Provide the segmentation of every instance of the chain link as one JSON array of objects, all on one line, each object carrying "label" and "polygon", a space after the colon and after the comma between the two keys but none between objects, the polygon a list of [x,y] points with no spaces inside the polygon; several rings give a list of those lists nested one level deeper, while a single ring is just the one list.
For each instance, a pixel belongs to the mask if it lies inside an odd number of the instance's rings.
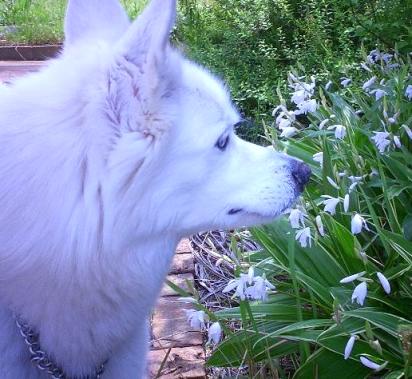
[{"label": "chain link", "polygon": [[105,369],[106,361],[96,369],[95,374],[81,377],[68,377],[61,368],[54,363],[41,348],[39,342],[39,335],[30,328],[27,323],[16,317],[16,324],[28,348],[31,357],[31,361],[39,370],[44,371],[53,379],[101,379]]}]

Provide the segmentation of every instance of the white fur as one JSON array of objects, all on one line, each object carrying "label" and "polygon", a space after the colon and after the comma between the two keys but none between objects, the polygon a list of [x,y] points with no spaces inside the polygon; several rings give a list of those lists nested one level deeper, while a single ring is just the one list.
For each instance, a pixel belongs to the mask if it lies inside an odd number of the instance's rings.
[{"label": "white fur", "polygon": [[[28,351],[13,322],[13,313],[18,314],[40,333],[41,346],[70,375],[85,375],[109,357],[104,379],[144,378],[146,352],[148,348],[147,321],[169,267],[177,243],[181,237],[201,230],[246,226],[271,221],[293,202],[298,192],[291,177],[290,158],[236,138],[231,128],[240,118],[223,85],[204,69],[186,60],[168,45],[168,36],[175,17],[175,0],[153,0],[138,20],[131,24],[116,0],[70,0],[66,21],[66,44],[63,54],[41,71],[0,89],[0,379],[46,378],[29,363]],[[226,129],[231,138],[227,151],[221,151],[214,145]],[[230,216],[229,210],[242,208],[242,212]]]}]

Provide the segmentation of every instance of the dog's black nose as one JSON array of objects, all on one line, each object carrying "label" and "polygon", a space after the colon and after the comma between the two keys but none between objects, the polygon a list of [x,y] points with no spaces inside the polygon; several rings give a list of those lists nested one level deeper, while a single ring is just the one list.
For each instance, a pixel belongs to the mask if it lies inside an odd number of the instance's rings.
[{"label": "dog's black nose", "polygon": [[308,183],[312,172],[309,166],[302,162],[298,161],[294,161],[292,164],[292,176],[298,185],[301,191],[302,189],[303,191],[304,186]]}]

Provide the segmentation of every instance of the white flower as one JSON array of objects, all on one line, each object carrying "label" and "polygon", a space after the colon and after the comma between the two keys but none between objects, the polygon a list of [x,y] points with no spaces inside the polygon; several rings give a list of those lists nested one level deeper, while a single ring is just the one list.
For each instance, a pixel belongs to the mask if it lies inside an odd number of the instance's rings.
[{"label": "white flower", "polygon": [[349,176],[349,180],[350,179],[352,183],[349,188],[349,193],[352,193],[354,189],[355,189],[358,184],[360,184],[363,179],[363,177]]},{"label": "white flower", "polygon": [[235,293],[234,295],[238,297],[242,300],[249,298],[255,300],[266,300],[267,296],[267,291],[270,289],[276,289],[273,285],[263,277],[259,276],[254,276],[254,270],[252,266],[249,269],[248,274],[240,274],[240,277],[236,279],[232,279],[228,284],[223,290],[223,293],[226,293],[236,289]]},{"label": "white flower", "polygon": [[352,81],[351,79],[347,78],[341,78],[341,85],[344,87],[346,87],[350,85]]},{"label": "white flower", "polygon": [[364,83],[362,87],[363,90],[368,92],[369,88],[374,84],[377,78],[375,75],[374,77],[373,77]]},{"label": "white flower", "polygon": [[252,266],[250,266],[248,270],[248,284],[251,285],[253,284],[254,278],[254,267]]},{"label": "white flower", "polygon": [[292,125],[293,122],[295,122],[296,118],[295,114],[293,112],[289,112],[285,107],[282,107],[282,110],[276,118],[275,122],[277,126],[280,130],[282,130]]},{"label": "white flower", "polygon": [[381,59],[381,52],[380,54],[379,50],[375,49],[376,50],[372,50],[367,57],[367,59],[370,64],[374,64],[379,60]]},{"label": "white flower", "polygon": [[370,90],[370,94],[375,95],[375,97],[376,101],[380,100],[383,97],[387,95],[387,93],[383,90],[379,89],[375,89],[371,91]]},{"label": "white flower", "polygon": [[307,89],[301,89],[296,91],[295,91],[292,96],[291,101],[298,105],[303,102],[310,98],[312,96],[313,92],[311,91],[309,92],[305,90]]},{"label": "white flower", "polygon": [[399,136],[395,136],[393,137],[394,139],[394,143],[397,148],[401,148],[402,147],[402,143],[401,142]]},{"label": "white flower", "polygon": [[396,123],[399,116],[400,116],[400,112],[397,112],[397,113],[392,116],[394,117],[387,117],[387,119],[390,124],[394,124]]},{"label": "white flower", "polygon": [[354,183],[356,182],[357,183],[361,182],[363,179],[363,177],[361,176],[354,176],[352,175],[348,177],[351,182]]},{"label": "white flower", "polygon": [[330,185],[336,189],[339,190],[340,188],[334,180],[328,176],[327,175],[327,179]]},{"label": "white flower", "polygon": [[371,72],[373,71],[364,63],[361,63],[361,67],[366,71]]},{"label": "white flower", "polygon": [[382,53],[384,54],[381,54],[381,59],[387,64],[392,60],[393,56],[393,54],[386,53]]},{"label": "white flower", "polygon": [[312,113],[316,112],[318,105],[316,99],[311,99],[313,100],[307,100],[298,104],[298,110],[294,111],[295,115],[299,115],[303,114]]},{"label": "white flower", "polygon": [[377,275],[380,282],[384,290],[387,294],[390,294],[391,290],[391,288],[390,284],[388,280],[382,273],[378,272]]},{"label": "white flower", "polygon": [[254,282],[253,286],[248,287],[245,292],[246,297],[253,300],[260,300],[265,301],[267,298],[267,292],[269,289],[274,290],[275,288],[272,284],[263,277],[259,276],[254,277]]},{"label": "white flower", "polygon": [[322,168],[323,164],[323,152],[320,152],[313,155],[313,160],[321,165]]},{"label": "white flower", "polygon": [[245,300],[246,296],[245,297],[245,292],[247,285],[248,280],[249,282],[249,276],[246,274],[240,274],[240,277],[235,279],[230,280],[227,286],[223,289],[223,293],[231,292],[232,290],[236,288],[235,295],[236,296],[238,296],[241,300]]},{"label": "white flower", "polygon": [[281,130],[283,130],[291,126],[292,125],[292,121],[290,119],[286,118],[281,118],[278,120],[277,127]]},{"label": "white flower", "polygon": [[361,363],[365,366],[374,370],[375,371],[379,371],[383,369],[387,364],[387,362],[381,365],[379,365],[376,363],[363,356],[361,356],[360,359]]},{"label": "white flower", "polygon": [[329,127],[326,129],[331,130],[335,130],[335,138],[340,139],[344,139],[346,135],[346,127],[342,125],[333,125]]},{"label": "white flower", "polygon": [[352,217],[351,226],[351,230],[354,235],[361,233],[363,228],[364,228],[369,231],[367,224],[364,218],[358,214],[356,214]]},{"label": "white flower", "polygon": [[325,90],[328,91],[329,91],[329,90],[331,87],[333,83],[332,81],[328,81],[328,82],[325,86]]},{"label": "white flower", "polygon": [[405,97],[409,98],[407,99],[411,101],[412,101],[412,85],[408,85],[405,91]]},{"label": "white flower", "polygon": [[340,201],[340,199],[338,198],[334,198],[327,196],[322,196],[328,198],[322,202],[325,205],[324,210],[326,212],[330,213],[331,215],[335,215],[336,211],[336,208]]},{"label": "white flower", "polygon": [[284,128],[280,136],[281,137],[283,137],[290,138],[294,136],[298,133],[298,129],[294,127],[288,127]]},{"label": "white flower", "polygon": [[345,347],[344,354],[344,359],[346,360],[350,357],[356,338],[356,336],[352,334],[348,341]]},{"label": "white flower", "polygon": [[298,231],[296,234],[296,238],[294,239],[298,240],[301,246],[301,247],[305,248],[309,246],[310,248],[311,246],[311,239],[312,239],[311,235],[311,231],[309,227],[308,227]]},{"label": "white flower", "polygon": [[350,204],[350,198],[349,194],[346,194],[344,200],[344,211],[347,212],[348,212]]},{"label": "white flower", "polygon": [[375,135],[372,139],[381,154],[385,152],[388,147],[389,147],[391,143],[389,139],[388,139],[390,135],[388,132],[375,132],[374,131]]},{"label": "white flower", "polygon": [[325,235],[324,226],[320,215],[318,215],[315,220],[316,222],[317,228],[319,232],[319,233],[323,238]]},{"label": "white flower", "polygon": [[344,284],[352,282],[358,279],[363,277],[366,273],[365,271],[358,273],[344,278],[341,280],[340,281],[341,284]]},{"label": "white flower", "polygon": [[322,130],[330,120],[328,117],[327,119],[323,120],[319,125],[319,129]]},{"label": "white flower", "polygon": [[277,117],[276,116],[280,109],[281,110],[283,111],[281,112],[287,112],[287,108],[283,105],[280,105],[278,106],[273,110],[272,115],[273,117]]},{"label": "white flower", "polygon": [[402,127],[406,132],[410,140],[411,139],[412,141],[412,130],[406,125],[402,125]]},{"label": "white flower", "polygon": [[305,214],[301,210],[297,209],[293,209],[290,213],[289,220],[290,223],[292,228],[297,229],[298,229],[305,226],[304,220]]},{"label": "white flower", "polygon": [[208,339],[207,343],[210,344],[212,344],[211,343],[215,345],[219,344],[219,343],[222,338],[222,329],[219,322],[215,322],[209,327],[208,334]]},{"label": "white flower", "polygon": [[365,299],[367,295],[367,286],[366,282],[363,282],[358,285],[355,288],[352,295],[352,304],[355,300],[359,305],[363,306]]},{"label": "white flower", "polygon": [[188,310],[184,310],[186,314],[186,316],[191,327],[195,329],[204,329],[205,327],[205,322],[207,321],[208,317],[205,313],[204,311]]}]

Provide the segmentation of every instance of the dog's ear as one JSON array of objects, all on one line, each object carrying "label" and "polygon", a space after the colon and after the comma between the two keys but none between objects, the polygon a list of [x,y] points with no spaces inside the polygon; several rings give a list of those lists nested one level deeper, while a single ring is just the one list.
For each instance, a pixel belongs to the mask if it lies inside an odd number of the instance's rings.
[{"label": "dog's ear", "polygon": [[[119,120],[127,115],[133,114],[140,119],[138,123],[128,120],[127,127],[134,127],[148,129],[161,128],[153,125],[153,119],[159,120],[157,116],[163,100],[168,97],[175,86],[179,75],[178,70],[180,66],[176,62],[177,54],[171,49],[169,40],[176,16],[176,0],[152,0],[140,16],[135,20],[116,47],[114,64],[110,69],[109,92],[110,106],[112,113],[117,114],[112,120]],[[119,107],[129,107],[128,111]],[[111,99],[116,99],[115,103]]]},{"label": "dog's ear", "polygon": [[124,38],[123,45],[127,52],[128,58],[136,64],[140,65],[144,59],[164,56],[166,52],[169,42],[170,34],[175,22],[176,16],[176,0],[152,0],[140,16],[132,24]]},{"label": "dog's ear", "polygon": [[65,25],[65,45],[69,46],[83,39],[102,39],[115,42],[121,38],[128,28],[130,24],[128,16],[118,0],[69,0],[66,14]]}]

